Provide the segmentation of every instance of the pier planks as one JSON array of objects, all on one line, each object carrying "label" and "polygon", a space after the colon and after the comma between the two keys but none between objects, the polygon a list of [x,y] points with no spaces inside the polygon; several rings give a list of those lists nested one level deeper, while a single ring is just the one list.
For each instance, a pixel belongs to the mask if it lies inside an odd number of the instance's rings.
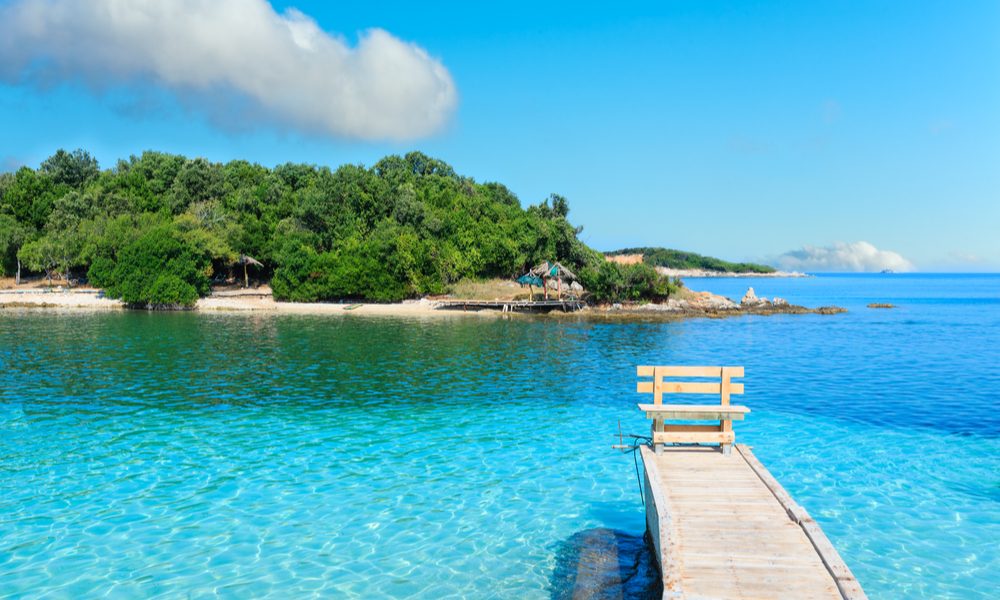
[{"label": "pier planks", "polygon": [[647,517],[665,584],[664,598],[763,599],[782,598],[839,599],[860,600],[866,598],[859,585],[817,525],[788,495],[742,443],[728,459],[713,447],[666,447],[660,457],[647,447],[641,449],[646,476]]}]

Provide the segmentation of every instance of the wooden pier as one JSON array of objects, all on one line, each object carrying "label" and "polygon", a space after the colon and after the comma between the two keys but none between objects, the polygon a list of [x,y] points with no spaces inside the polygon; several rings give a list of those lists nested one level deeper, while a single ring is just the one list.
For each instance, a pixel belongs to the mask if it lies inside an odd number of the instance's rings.
[{"label": "wooden pier", "polygon": [[658,456],[645,445],[641,449],[645,475],[646,522],[663,579],[664,599],[676,600],[715,599],[816,599],[861,600],[867,598],[853,575],[814,520],[797,504],[757,460],[745,444],[736,444],[736,452],[727,458],[715,446],[668,447]]},{"label": "wooden pier", "polygon": [[[732,377],[743,377],[743,367],[638,367],[638,376],[654,376],[654,382],[640,381],[636,391],[654,393],[655,404],[638,405],[653,421],[652,434],[653,448],[644,445],[639,448],[644,466],[644,495],[647,529],[663,582],[663,598],[672,600],[773,599],[826,599],[867,600],[863,590],[816,522],[794,501],[745,444],[736,444],[730,423],[750,412],[746,407],[729,405],[729,393],[743,393],[743,385],[729,382]],[[718,393],[723,402],[713,405],[662,405],[662,393]],[[721,383],[681,383],[664,381],[664,377],[721,378]],[[714,419],[719,425],[669,425],[666,420]]]},{"label": "wooden pier", "polygon": [[565,313],[582,309],[585,305],[583,301],[566,299],[560,300],[521,301],[493,300],[448,300],[436,300],[441,308],[449,309],[476,310],[488,309],[497,310],[504,312],[523,312],[561,310]]}]

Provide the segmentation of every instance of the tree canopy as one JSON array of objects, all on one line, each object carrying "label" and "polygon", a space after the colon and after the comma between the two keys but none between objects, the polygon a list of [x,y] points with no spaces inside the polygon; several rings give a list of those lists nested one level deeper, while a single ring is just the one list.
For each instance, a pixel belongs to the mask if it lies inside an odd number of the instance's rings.
[{"label": "tree canopy", "polygon": [[238,159],[225,164],[152,151],[120,161],[104,171],[86,151],[58,151],[36,170],[25,167],[0,179],[0,267],[8,273],[18,257],[34,271],[83,272],[110,295],[136,305],[190,305],[207,292],[210,278],[229,267],[238,255],[252,255],[265,265],[258,275],[270,278],[277,299],[308,301],[347,297],[387,302],[441,291],[459,278],[513,277],[544,260],[559,261],[577,269],[600,269],[604,258],[579,240],[581,229],[568,222],[569,202],[557,194],[524,209],[516,195],[500,182],[481,183],[456,173],[447,163],[418,152],[384,157],[371,167],[344,165],[334,170],[324,166],[288,163],[269,168]]},{"label": "tree canopy", "polygon": [[650,266],[682,270],[687,269],[743,273],[747,272],[760,273],[768,273],[776,271],[773,267],[754,263],[734,263],[711,257],[707,257],[696,253],[657,247],[641,247],[639,248],[628,248],[606,253],[609,256],[642,254],[644,263]]}]

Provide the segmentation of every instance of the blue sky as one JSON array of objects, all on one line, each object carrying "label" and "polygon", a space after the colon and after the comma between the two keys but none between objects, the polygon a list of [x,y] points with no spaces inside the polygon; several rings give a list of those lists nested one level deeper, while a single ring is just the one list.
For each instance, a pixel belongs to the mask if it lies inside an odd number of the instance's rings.
[{"label": "blue sky", "polygon": [[[609,250],[629,246],[667,246],[735,260],[760,260],[800,270],[915,269],[923,271],[1000,271],[1000,35],[1000,2],[754,2],[584,3],[354,3],[301,2],[272,4],[275,17],[314,25],[350,51],[372,39],[371,28],[387,31],[386,52],[372,50],[373,61],[394,52],[411,52],[407,68],[427,75],[406,89],[420,98],[399,109],[384,84],[365,98],[400,114],[393,120],[323,106],[323,99],[337,97],[338,70],[323,64],[282,90],[259,91],[282,105],[280,116],[240,110],[247,94],[227,88],[198,94],[164,76],[116,67],[121,58],[140,54],[126,35],[119,53],[93,52],[97,40],[118,39],[96,25],[33,39],[7,30],[0,47],[0,170],[36,165],[59,148],[89,150],[108,168],[120,157],[152,149],[221,161],[242,158],[270,166],[288,161],[320,164],[373,163],[384,155],[417,149],[442,159],[478,181],[501,181],[532,205],[554,192],[569,198],[572,222],[586,227],[582,237],[594,248]],[[173,66],[200,72],[203,65],[248,67],[223,46],[250,15],[272,10],[261,0],[225,0],[210,12],[187,0],[174,4],[217,34],[223,47]],[[8,17],[40,0],[0,2]],[[77,35],[70,59],[51,48]],[[253,88],[255,67],[234,85]],[[254,58],[267,73],[270,54]],[[159,66],[175,58],[151,55]],[[38,69],[48,61],[60,68]]]}]

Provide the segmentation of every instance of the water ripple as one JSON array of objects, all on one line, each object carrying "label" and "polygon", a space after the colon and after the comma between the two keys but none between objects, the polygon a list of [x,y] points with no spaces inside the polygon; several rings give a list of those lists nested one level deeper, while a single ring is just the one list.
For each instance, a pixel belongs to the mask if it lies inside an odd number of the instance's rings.
[{"label": "water ripple", "polygon": [[155,597],[352,598],[645,598],[658,594],[643,536],[644,522],[631,458],[611,451],[620,420],[627,433],[649,430],[634,406],[634,364],[744,364],[747,372],[745,401],[754,411],[735,431],[821,524],[872,598],[989,597],[1000,587],[1000,468],[1000,416],[988,410],[1000,385],[1000,320],[978,283],[970,298],[917,300],[920,290],[895,292],[909,302],[887,313],[854,308],[848,315],[619,324],[584,320],[339,318],[321,316],[0,310],[0,584],[0,597]]}]

